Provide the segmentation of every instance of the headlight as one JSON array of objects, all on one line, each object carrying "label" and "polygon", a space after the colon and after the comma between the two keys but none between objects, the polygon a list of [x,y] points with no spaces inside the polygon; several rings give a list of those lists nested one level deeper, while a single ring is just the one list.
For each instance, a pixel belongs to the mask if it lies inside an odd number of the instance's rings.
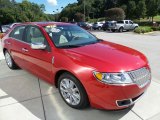
[{"label": "headlight", "polygon": [[105,83],[112,84],[128,84],[133,83],[132,79],[130,77],[127,73],[123,72],[125,73],[105,73],[97,72],[93,72],[93,73],[97,80],[98,80]]}]

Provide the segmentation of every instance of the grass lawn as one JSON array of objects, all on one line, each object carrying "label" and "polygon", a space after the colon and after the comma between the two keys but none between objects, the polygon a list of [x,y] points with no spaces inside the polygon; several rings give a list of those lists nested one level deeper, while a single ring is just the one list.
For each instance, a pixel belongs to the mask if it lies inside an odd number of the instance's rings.
[{"label": "grass lawn", "polygon": [[155,17],[154,18],[155,21],[160,21],[160,15]]},{"label": "grass lawn", "polygon": [[[157,22],[160,22],[160,15],[156,16],[155,16],[153,20]],[[140,20],[141,22],[145,22],[149,21],[149,19],[145,18],[143,19],[142,17]],[[151,22],[151,17],[150,19]],[[139,20],[135,20],[138,21],[139,21]]]}]

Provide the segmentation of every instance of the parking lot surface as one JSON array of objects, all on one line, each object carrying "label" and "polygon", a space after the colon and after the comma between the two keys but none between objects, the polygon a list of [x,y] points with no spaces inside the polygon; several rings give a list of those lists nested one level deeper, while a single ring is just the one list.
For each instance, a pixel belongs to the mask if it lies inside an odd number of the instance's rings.
[{"label": "parking lot surface", "polygon": [[11,70],[6,66],[2,52],[1,45],[0,46],[0,120],[160,120],[160,76],[159,72],[160,64],[159,59],[160,61],[160,33],[158,32],[152,34],[144,35],[140,35],[134,34],[130,32],[119,33],[101,32],[93,31],[95,32],[91,32],[96,35],[98,38],[103,39],[120,44],[133,48],[142,52],[147,56],[151,66],[152,72],[152,81],[151,85],[142,98],[133,106],[127,109],[117,111],[97,110],[99,109],[90,108],[82,110],[78,110],[71,108],[63,102],[59,94],[57,89],[53,86],[48,84],[42,80],[31,74],[23,70],[14,70],[16,71]]}]

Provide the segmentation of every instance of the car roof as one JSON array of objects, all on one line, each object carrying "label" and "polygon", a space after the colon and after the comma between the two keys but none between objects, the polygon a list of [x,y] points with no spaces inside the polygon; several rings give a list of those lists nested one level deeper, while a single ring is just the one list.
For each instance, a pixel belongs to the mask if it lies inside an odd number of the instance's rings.
[{"label": "car roof", "polygon": [[21,25],[36,25],[44,27],[44,26],[53,25],[73,25],[75,24],[61,22],[25,22],[27,23],[18,24]]}]

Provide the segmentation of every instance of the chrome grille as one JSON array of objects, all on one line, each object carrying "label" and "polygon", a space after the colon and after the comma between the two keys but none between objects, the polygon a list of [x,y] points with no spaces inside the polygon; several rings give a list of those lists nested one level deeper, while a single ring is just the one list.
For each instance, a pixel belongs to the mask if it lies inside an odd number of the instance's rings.
[{"label": "chrome grille", "polygon": [[151,78],[151,74],[149,70],[146,68],[142,68],[137,70],[129,72],[128,73],[129,75],[135,84],[136,83],[141,89],[143,87],[150,82]]}]

